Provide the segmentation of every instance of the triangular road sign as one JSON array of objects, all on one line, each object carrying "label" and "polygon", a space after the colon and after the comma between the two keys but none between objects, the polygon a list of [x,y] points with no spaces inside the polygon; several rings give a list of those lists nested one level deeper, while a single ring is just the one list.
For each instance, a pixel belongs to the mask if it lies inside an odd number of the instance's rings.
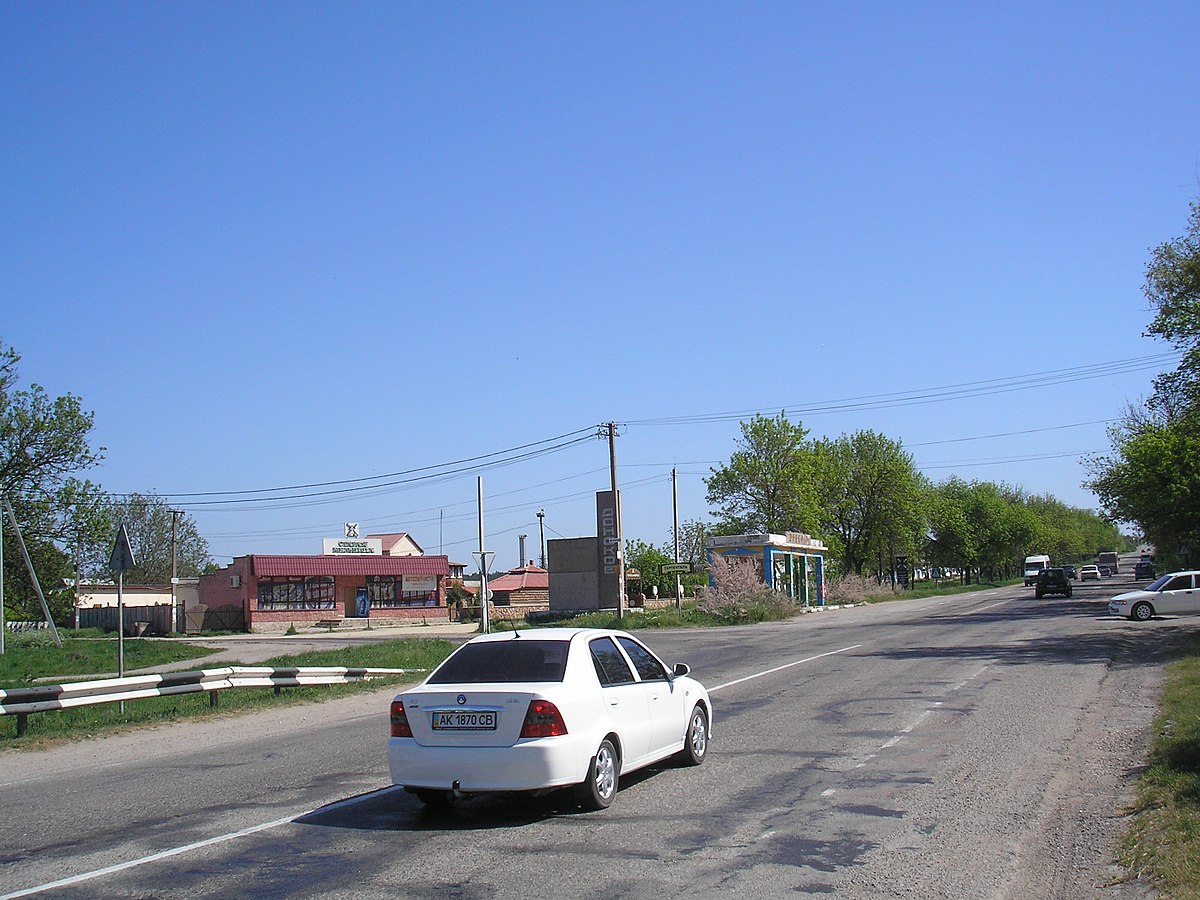
[{"label": "triangular road sign", "polygon": [[117,573],[133,570],[136,566],[129,538],[124,523],[122,523],[110,558],[109,567],[112,572]]}]

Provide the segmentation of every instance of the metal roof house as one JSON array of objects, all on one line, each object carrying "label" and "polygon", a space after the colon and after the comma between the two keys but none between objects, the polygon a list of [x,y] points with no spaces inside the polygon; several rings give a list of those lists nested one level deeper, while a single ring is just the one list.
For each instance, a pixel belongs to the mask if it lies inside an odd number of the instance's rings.
[{"label": "metal roof house", "polygon": [[[189,611],[188,632],[209,628],[216,617],[232,621],[240,611],[241,629],[248,632],[286,630],[289,626],[359,619],[380,623],[450,618],[445,599],[446,580],[450,573],[449,558],[443,555],[422,555],[419,546],[405,535],[373,536],[362,542],[335,541],[334,552],[318,555],[285,556],[252,554],[235,558],[231,564],[211,574],[200,576],[197,610]],[[383,537],[391,538],[391,555],[382,554]],[[353,543],[351,550],[339,553],[339,546]]]}]

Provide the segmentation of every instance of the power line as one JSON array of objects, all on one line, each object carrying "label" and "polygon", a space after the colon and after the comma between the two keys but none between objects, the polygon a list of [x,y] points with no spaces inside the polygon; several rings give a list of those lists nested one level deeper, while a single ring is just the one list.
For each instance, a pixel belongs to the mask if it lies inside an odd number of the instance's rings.
[{"label": "power line", "polygon": [[[592,436],[593,428],[589,427],[572,432],[481,455],[384,474],[340,480],[291,485],[268,488],[225,491],[190,492],[168,492],[161,495],[174,498],[207,497],[228,497],[317,488],[335,487],[393,478],[476,462],[521,451],[585,434]],[[547,452],[582,441],[581,439],[544,450]],[[517,458],[536,455],[537,451]]]},{"label": "power line", "polygon": [[[254,505],[258,509],[293,509],[336,502],[348,495],[363,497],[379,496],[401,488],[437,483],[468,472],[486,471],[547,455],[593,439],[589,428],[587,436],[573,438],[560,443],[478,465],[460,465],[474,460],[465,460],[414,469],[408,472],[427,472],[428,474],[357,486],[277,496],[240,496],[247,494],[263,494],[288,488],[269,488],[256,491],[211,492],[200,494],[164,494],[158,495],[187,507],[244,506]],[[229,499],[213,500],[192,500],[186,504],[178,503],[179,497],[224,496]],[[329,485],[353,483],[369,479],[352,479],[345,481],[324,483]],[[488,454],[475,460],[487,459],[499,454]],[[291,500],[310,501],[301,503],[284,503]],[[443,468],[457,464],[458,468],[448,469]],[[391,476],[374,476],[374,478],[383,478]],[[444,471],[432,471],[441,467]]]},{"label": "power line", "polygon": [[687,416],[665,417],[631,421],[626,424],[646,426],[702,424],[743,419],[755,415],[780,411],[786,415],[815,415],[900,407],[992,395],[1160,368],[1170,360],[1178,361],[1180,353],[1166,353],[1096,364],[918,390],[869,395],[808,404],[778,405],[755,409]]}]

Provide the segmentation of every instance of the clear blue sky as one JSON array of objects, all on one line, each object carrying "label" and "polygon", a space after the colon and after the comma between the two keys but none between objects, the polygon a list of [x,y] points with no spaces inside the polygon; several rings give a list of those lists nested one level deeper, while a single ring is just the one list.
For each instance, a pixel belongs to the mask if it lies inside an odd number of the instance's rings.
[{"label": "clear blue sky", "polygon": [[[477,542],[475,462],[437,479],[438,467],[617,422],[626,536],[666,544],[672,519],[670,468],[678,467],[681,519],[708,518],[702,476],[734,452],[740,418],[786,410],[819,437],[872,429],[902,442],[928,476],[1000,481],[1091,509],[1080,455],[1107,451],[1106,423],[1148,394],[1152,375],[1173,366],[1167,345],[1141,337],[1150,315],[1140,287],[1151,248],[1184,232],[1189,202],[1200,194],[1200,4],[1179,3],[600,3],[14,3],[0,12],[0,337],[22,354],[22,380],[81,397],[107,459],[88,475],[111,491],[165,493],[194,516],[219,563],[246,553],[315,553],[350,520],[366,531],[410,531],[426,549],[469,563]],[[607,444],[592,439],[483,471],[487,543],[501,569],[517,565],[519,533],[537,556],[539,508],[549,537],[595,534],[593,492],[608,486]],[[403,474],[338,486],[341,493],[265,504],[254,494],[180,497]]]}]

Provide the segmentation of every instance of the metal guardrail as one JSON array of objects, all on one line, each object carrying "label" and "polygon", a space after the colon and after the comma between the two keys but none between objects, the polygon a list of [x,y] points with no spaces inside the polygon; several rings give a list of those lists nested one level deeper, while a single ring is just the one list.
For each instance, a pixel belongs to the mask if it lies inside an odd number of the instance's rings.
[{"label": "metal guardrail", "polygon": [[217,696],[221,690],[249,687],[272,687],[278,695],[282,688],[352,683],[377,677],[424,673],[425,669],[352,668],[340,667],[224,667],[215,669],[142,675],[27,688],[0,689],[0,715],[15,715],[17,719],[17,737],[25,735],[28,714],[99,704],[202,692],[210,693],[210,706],[218,706]]}]

